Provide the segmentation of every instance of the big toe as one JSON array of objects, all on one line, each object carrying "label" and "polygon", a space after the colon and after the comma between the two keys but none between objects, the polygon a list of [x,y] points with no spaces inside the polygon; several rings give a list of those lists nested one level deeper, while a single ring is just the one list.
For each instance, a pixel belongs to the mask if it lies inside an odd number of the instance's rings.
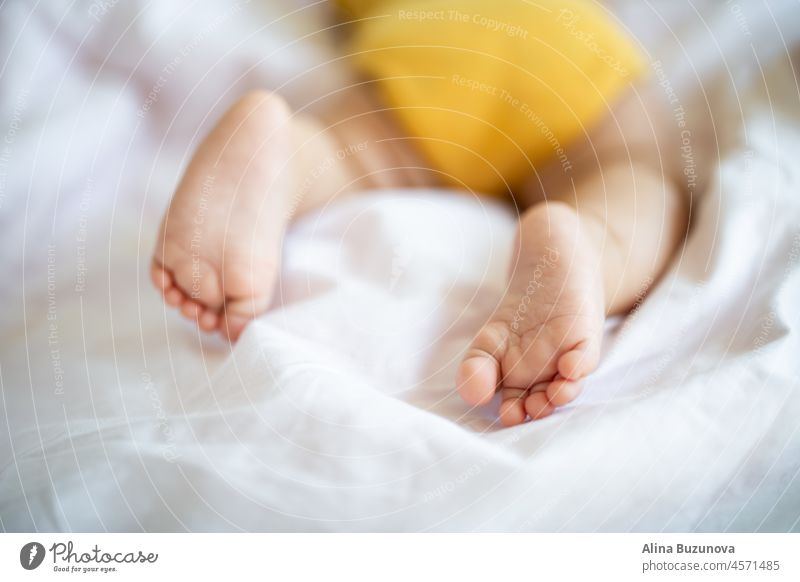
[{"label": "big toe", "polygon": [[496,359],[488,355],[469,357],[462,362],[459,368],[457,380],[458,391],[464,401],[473,406],[483,405],[489,402],[495,393],[499,376],[499,365]]},{"label": "big toe", "polygon": [[457,378],[458,390],[464,400],[469,404],[474,406],[488,403],[496,392],[501,376],[501,369],[500,360],[507,349],[508,337],[508,331],[505,326],[496,322],[491,322],[483,327],[475,337],[459,369]]}]

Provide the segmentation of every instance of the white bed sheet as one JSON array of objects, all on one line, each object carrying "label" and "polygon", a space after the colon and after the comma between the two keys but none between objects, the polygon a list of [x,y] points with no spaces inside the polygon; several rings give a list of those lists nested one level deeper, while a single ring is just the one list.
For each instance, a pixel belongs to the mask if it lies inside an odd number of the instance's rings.
[{"label": "white bed sheet", "polygon": [[[3,156],[0,160],[1,303],[0,530],[212,531],[217,530],[787,531],[800,529],[800,357],[800,146],[796,80],[784,57],[798,31],[776,25],[788,4],[777,2],[745,14],[751,36],[771,42],[743,44],[742,19],[725,4],[701,13],[725,50],[757,57],[762,69],[728,67],[737,107],[721,128],[731,136],[708,193],[700,202],[689,242],[671,272],[629,318],[609,323],[603,360],[578,402],[544,421],[500,430],[490,410],[469,410],[452,392],[457,360],[502,293],[514,227],[513,215],[494,203],[445,192],[375,192],[303,218],[288,235],[278,306],[248,328],[235,348],[198,334],[162,305],[147,281],[148,257],[160,213],[196,139],[239,92],[254,85],[281,88],[300,108],[342,81],[321,30],[325,14],[302,4],[166,6],[162,3],[84,3],[70,9],[17,2],[1,9]],[[678,39],[695,38],[694,52],[670,69],[676,87],[706,38],[682,32]],[[647,35],[651,59],[668,61],[669,34]],[[640,20],[633,5],[618,11],[629,25]]]}]

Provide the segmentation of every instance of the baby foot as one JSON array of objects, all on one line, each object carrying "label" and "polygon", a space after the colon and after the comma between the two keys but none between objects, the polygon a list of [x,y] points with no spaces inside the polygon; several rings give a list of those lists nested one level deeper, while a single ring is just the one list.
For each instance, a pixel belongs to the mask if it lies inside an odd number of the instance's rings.
[{"label": "baby foot", "polygon": [[598,365],[605,310],[600,250],[592,237],[598,226],[584,218],[580,218],[574,209],[562,203],[549,203],[535,206],[521,218],[519,235],[520,255],[505,297],[500,307],[477,335],[459,369],[457,384],[462,398],[471,405],[482,405],[491,400],[497,388],[501,390],[500,420],[506,426],[518,425],[528,416],[535,420],[551,415],[555,407],[569,403],[580,393],[581,380]]},{"label": "baby foot", "polygon": [[276,95],[265,92],[253,92],[241,99],[224,117],[202,144],[192,160],[172,200],[162,223],[151,270],[153,282],[162,293],[166,303],[179,309],[184,316],[197,321],[201,329],[208,331],[218,330],[231,339],[236,339],[249,321],[267,309],[278,270],[281,240],[290,212],[290,193],[286,187],[288,169],[286,165],[289,154],[289,111],[284,101]]}]

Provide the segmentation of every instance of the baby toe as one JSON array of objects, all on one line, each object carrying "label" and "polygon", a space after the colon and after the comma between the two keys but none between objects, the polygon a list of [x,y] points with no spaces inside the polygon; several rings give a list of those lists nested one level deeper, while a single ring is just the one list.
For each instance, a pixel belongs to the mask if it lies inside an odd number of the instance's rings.
[{"label": "baby toe", "polygon": [[591,340],[584,340],[576,345],[575,347],[561,355],[558,360],[558,373],[564,378],[574,380],[582,378],[591,372],[597,367],[599,360],[599,342]]},{"label": "baby toe", "polygon": [[164,293],[164,299],[167,304],[173,307],[180,307],[184,300],[184,295],[177,287],[172,287]]},{"label": "baby toe", "polygon": [[223,336],[231,341],[236,341],[239,337],[249,322],[252,321],[253,317],[230,312],[226,309],[222,317],[219,327]]},{"label": "baby toe", "polygon": [[501,392],[502,396],[502,400],[499,411],[500,423],[507,427],[518,425],[525,421],[526,417],[525,405],[527,390],[514,388],[503,388]]},{"label": "baby toe", "polygon": [[174,284],[172,277],[169,272],[154,261],[150,271],[152,283],[159,291],[165,292],[172,288]]},{"label": "baby toe", "polygon": [[563,378],[558,378],[548,385],[546,391],[546,396],[552,406],[563,406],[573,401],[580,394],[582,387],[582,382],[578,382]]},{"label": "baby toe", "polygon": [[173,272],[175,282],[192,300],[212,309],[221,309],[223,300],[222,289],[216,269],[205,261],[193,259],[189,261],[185,261],[175,268]]},{"label": "baby toe", "polygon": [[[235,251],[229,250],[229,256],[224,259],[220,282],[220,288],[224,289],[227,310],[232,311],[240,315],[248,315],[252,318],[266,311],[272,298],[277,277],[280,268],[278,259],[242,260],[228,257],[237,255]],[[245,254],[243,250],[239,253]]]},{"label": "baby toe", "polygon": [[219,323],[219,318],[218,314],[206,308],[198,318],[198,325],[203,331],[210,332],[214,330],[218,327]]},{"label": "baby toe", "polygon": [[546,393],[541,391],[532,392],[525,398],[524,405],[525,412],[534,420],[538,420],[547,417],[554,411],[554,407],[550,402]]},{"label": "baby toe", "polygon": [[194,301],[188,299],[182,303],[180,309],[183,316],[194,321],[198,320],[203,311],[203,307]]}]

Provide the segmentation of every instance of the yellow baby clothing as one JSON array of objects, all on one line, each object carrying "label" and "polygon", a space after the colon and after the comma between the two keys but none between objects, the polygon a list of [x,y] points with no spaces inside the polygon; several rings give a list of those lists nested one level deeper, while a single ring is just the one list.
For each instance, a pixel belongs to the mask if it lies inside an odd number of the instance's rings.
[{"label": "yellow baby clothing", "polygon": [[536,165],[556,157],[569,172],[569,162],[563,148],[607,112],[612,100],[634,81],[644,67],[640,52],[601,6],[589,0],[337,0],[354,27],[346,50],[357,67],[375,82],[378,93],[428,161],[448,184],[488,193],[506,192],[520,184]]}]

